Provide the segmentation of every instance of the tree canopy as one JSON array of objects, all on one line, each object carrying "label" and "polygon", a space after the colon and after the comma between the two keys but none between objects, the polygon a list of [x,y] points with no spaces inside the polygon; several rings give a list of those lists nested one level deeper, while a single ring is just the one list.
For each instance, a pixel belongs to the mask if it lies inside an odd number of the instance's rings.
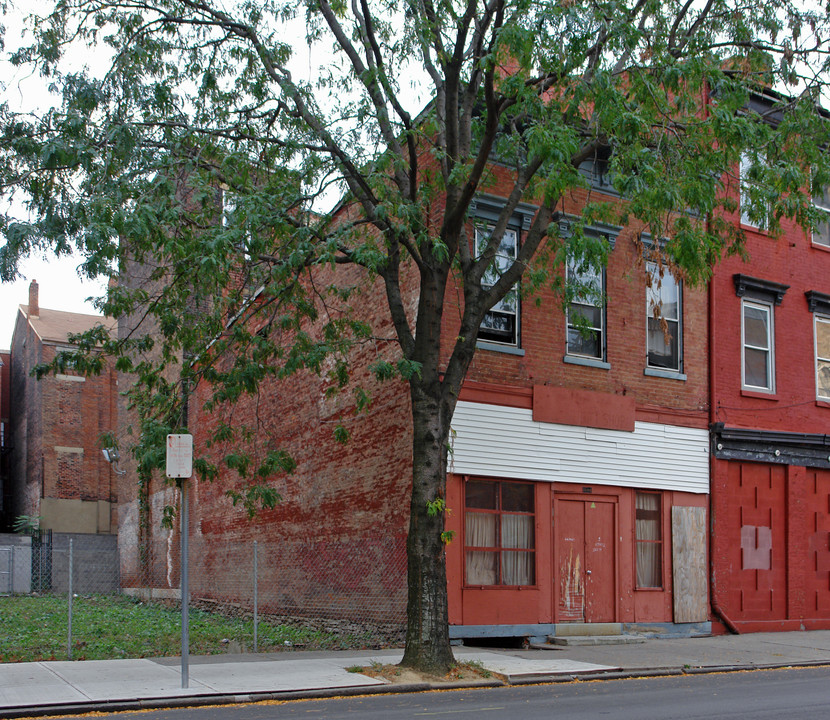
[{"label": "tree canopy", "polygon": [[[348,385],[351,350],[374,330],[349,302],[351,286],[336,281],[341,266],[354,266],[383,287],[398,349],[373,367],[379,377],[399,376],[409,382],[413,422],[413,484],[408,552],[410,604],[405,662],[427,669],[449,664],[440,503],[445,483],[450,420],[486,314],[522,280],[523,293],[548,285],[568,300],[561,266],[570,254],[601,265],[606,249],[581,230],[590,223],[636,224],[660,242],[652,252],[690,282],[704,282],[722,252],[741,250],[742,233],[735,221],[738,162],[748,158],[744,209],[774,232],[787,217],[809,226],[823,220],[809,199],[830,182],[825,96],[830,26],[826,10],[790,0],[352,0],[239,0],[59,0],[27,21],[33,34],[10,54],[12,64],[32,67],[60,96],[54,106],[35,114],[19,112],[7,101],[0,109],[0,193],[26,213],[7,210],[1,219],[0,276],[15,278],[19,259],[35,251],[81,251],[85,274],[143,281],[114,283],[100,306],[109,316],[147,317],[151,333],[133,332],[112,342],[103,332],[80,341],[83,349],[99,342],[137,380],[130,394],[145,418],[142,466],[147,473],[159,460],[162,436],[181,422],[182,387],[209,386],[208,411],[256,391],[262,382],[304,369],[329,373],[337,387]],[[590,193],[567,239],[551,223],[564,198],[591,185],[583,166],[600,158],[608,165],[610,192],[624,203]],[[274,502],[267,478],[292,468],[291,458],[278,447],[255,463],[239,454],[226,459],[236,472],[254,478],[245,502]],[[483,243],[475,244],[469,212],[474,198],[497,188],[504,199]],[[535,213],[511,262],[493,262],[514,212],[528,204]],[[449,347],[441,348],[441,323],[449,303],[460,304],[458,330]],[[417,313],[410,312],[403,277],[415,277]],[[240,429],[219,423],[216,440],[226,440]],[[218,473],[208,454],[198,468],[208,478]]]}]

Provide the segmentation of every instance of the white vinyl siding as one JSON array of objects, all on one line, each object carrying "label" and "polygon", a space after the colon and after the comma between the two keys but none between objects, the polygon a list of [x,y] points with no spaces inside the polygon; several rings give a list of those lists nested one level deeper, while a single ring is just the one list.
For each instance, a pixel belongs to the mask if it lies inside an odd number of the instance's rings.
[{"label": "white vinyl siding", "polygon": [[647,489],[661,489],[705,494],[709,492],[708,430],[636,421],[634,433],[630,432],[535,422],[531,410],[460,401],[457,405],[452,424],[452,454],[450,458],[450,472],[496,478],[605,485]]}]

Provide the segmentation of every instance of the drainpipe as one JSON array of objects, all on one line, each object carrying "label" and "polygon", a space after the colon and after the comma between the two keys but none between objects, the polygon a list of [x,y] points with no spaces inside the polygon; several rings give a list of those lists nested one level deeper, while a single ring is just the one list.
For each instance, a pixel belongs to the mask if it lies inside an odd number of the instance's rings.
[{"label": "drainpipe", "polygon": [[[716,460],[713,453],[710,458],[709,524],[710,530],[707,536],[710,584],[710,604],[713,615],[720,619],[727,629],[733,634],[740,634],[740,631],[735,624],[726,614],[720,606],[716,596],[715,567],[712,550],[712,541],[714,526],[713,480]],[[709,411],[710,429],[716,420],[715,413],[715,380],[716,372],[715,351],[715,314],[714,309],[715,301],[714,280],[712,276],[708,284],[708,351]],[[709,117],[709,107],[710,99],[708,87],[704,87],[704,118]],[[711,230],[711,213],[707,217],[707,230]]]}]

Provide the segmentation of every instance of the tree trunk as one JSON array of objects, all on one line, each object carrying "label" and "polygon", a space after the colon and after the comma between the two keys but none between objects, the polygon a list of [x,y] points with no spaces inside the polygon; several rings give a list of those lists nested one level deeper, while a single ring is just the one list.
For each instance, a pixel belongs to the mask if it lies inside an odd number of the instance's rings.
[{"label": "tree trunk", "polygon": [[445,548],[442,538],[444,527],[444,512],[437,512],[431,517],[428,511],[428,503],[445,496],[448,439],[451,412],[441,405],[440,382],[425,384],[419,381],[410,381],[413,419],[413,485],[411,497],[410,524],[407,545],[408,573],[408,594],[406,647],[402,664],[423,671],[441,675],[446,674],[454,662],[449,640]]}]

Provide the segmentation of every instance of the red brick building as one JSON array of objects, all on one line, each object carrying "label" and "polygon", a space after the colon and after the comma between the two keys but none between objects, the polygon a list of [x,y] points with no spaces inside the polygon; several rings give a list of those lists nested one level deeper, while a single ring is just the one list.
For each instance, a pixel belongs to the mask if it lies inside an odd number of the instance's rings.
[{"label": "red brick building", "polygon": [[100,434],[115,430],[116,375],[108,364],[100,376],[85,377],[70,371],[37,379],[30,375],[35,365],[51,361],[61,349],[71,349],[67,335],[85,331],[105,321],[104,317],[39,308],[37,281],[31,281],[28,305],[19,306],[10,352],[10,443],[8,474],[10,508],[5,517],[13,519],[22,515],[41,516],[40,527],[58,532],[93,533],[115,533],[116,488],[114,471],[101,454]]},{"label": "red brick building", "polygon": [[[607,271],[597,272],[575,258],[568,271],[590,289],[563,311],[553,294],[543,294],[540,304],[516,294],[495,307],[481,327],[478,350],[453,420],[453,451],[447,492],[448,528],[456,533],[447,550],[452,636],[548,636],[573,623],[596,623],[603,633],[639,628],[655,632],[695,634],[709,631],[706,534],[709,478],[708,403],[708,316],[706,291],[687,286],[643,262],[641,234],[634,228],[599,226],[588,229],[611,247]],[[349,393],[330,395],[330,379],[304,375],[261,389],[257,400],[243,399],[228,410],[235,424],[257,421],[256,452],[283,446],[297,459],[297,471],[277,481],[282,503],[250,520],[225,495],[239,482],[226,472],[216,483],[192,482],[191,531],[195,549],[190,579],[196,597],[220,597],[246,581],[245,545],[257,539],[269,558],[259,563],[272,577],[260,579],[262,605],[272,612],[347,615],[356,595],[379,618],[400,617],[405,603],[404,545],[408,523],[411,439],[408,389],[401,383],[376,383],[367,367],[380,357],[394,358],[394,344],[365,344],[354,358],[359,381],[373,397],[370,413],[354,416],[355,400]],[[125,452],[127,475],[124,479],[119,529],[124,581],[169,588],[178,587],[178,532],[158,529],[164,506],[178,503],[176,491],[155,479],[142,498]],[[366,287],[359,300],[380,338],[393,336],[381,286]],[[497,187],[475,201],[470,224],[483,234],[501,208]],[[221,415],[204,417],[193,402],[190,420],[198,452]],[[522,204],[511,223],[510,239],[518,245],[536,209]],[[560,232],[566,235],[585,198],[575,195],[559,209]],[[584,168],[598,193],[610,194],[601,160]],[[457,336],[451,307],[445,314],[444,348]],[[343,420],[352,434],[347,446],[333,441],[333,429]],[[361,271],[341,267],[343,283],[358,282]],[[659,297],[666,327],[654,319],[653,308]],[[118,437],[124,448],[128,424],[122,421]]]},{"label": "red brick building", "polygon": [[[735,213],[747,235],[748,262],[728,258],[717,269],[710,295],[712,419],[712,606],[728,626],[741,631],[829,628],[830,622],[830,436],[830,237],[827,224],[811,235],[794,224],[785,224],[783,237],[774,239],[744,215]],[[814,201],[820,209],[829,208],[825,197]]]},{"label": "red brick building", "polygon": [[[454,438],[448,487],[449,527],[457,533],[447,550],[451,633],[455,637],[506,635],[535,636],[565,634],[572,623],[597,623],[597,632],[639,631],[692,634],[709,631],[706,567],[708,355],[707,299],[704,290],[691,288],[643,262],[642,244],[651,242],[632,228],[590,227],[612,247],[606,271],[596,272],[572,259],[566,271],[599,291],[593,297],[579,296],[563,313],[553,295],[515,305],[515,332],[498,337],[485,327],[453,420]],[[500,207],[497,197],[481,197],[474,210],[478,232],[484,232]],[[566,235],[583,199],[574,196],[559,215],[560,235]],[[582,169],[591,175],[594,193],[608,192],[601,161]],[[528,207],[514,219],[517,243],[533,209]],[[659,296],[668,327],[661,327],[652,310]],[[576,328],[575,314],[587,320],[588,331]]]}]

